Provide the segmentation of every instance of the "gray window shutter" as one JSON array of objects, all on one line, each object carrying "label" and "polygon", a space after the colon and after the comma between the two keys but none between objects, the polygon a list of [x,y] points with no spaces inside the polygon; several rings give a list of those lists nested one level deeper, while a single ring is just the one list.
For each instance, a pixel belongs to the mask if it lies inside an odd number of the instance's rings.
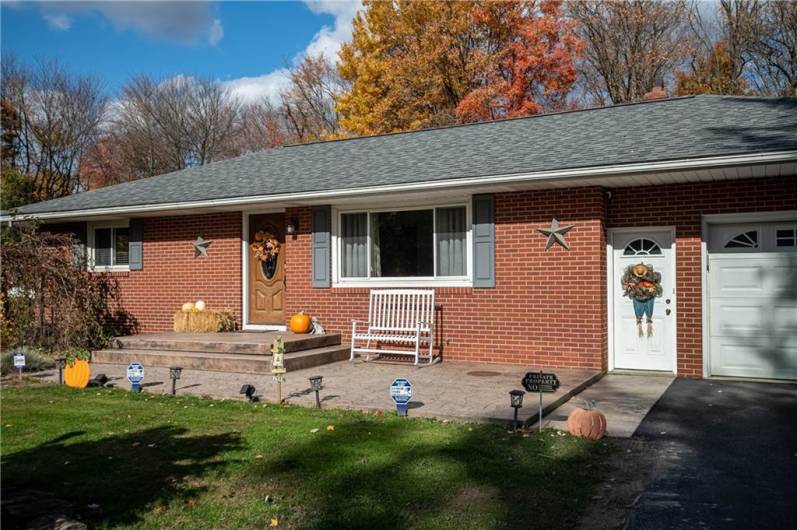
[{"label": "gray window shutter", "polygon": [[495,288],[495,252],[494,195],[473,195],[473,221],[472,225],[473,231],[473,286],[477,288]]},{"label": "gray window shutter", "polygon": [[331,209],[329,205],[314,207],[312,211],[312,288],[329,288],[331,284],[330,274],[331,244]]},{"label": "gray window shutter", "polygon": [[130,221],[129,230],[129,266],[130,270],[143,270],[143,220],[139,219],[134,219]]}]

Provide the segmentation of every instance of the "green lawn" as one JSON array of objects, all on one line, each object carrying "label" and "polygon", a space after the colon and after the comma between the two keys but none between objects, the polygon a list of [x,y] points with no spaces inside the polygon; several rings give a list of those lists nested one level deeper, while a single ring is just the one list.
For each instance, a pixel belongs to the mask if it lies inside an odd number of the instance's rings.
[{"label": "green lawn", "polygon": [[392,412],[381,415],[210,400],[190,397],[132,394],[125,390],[91,389],[80,391],[52,385],[5,388],[2,392],[2,489],[14,486],[49,491],[74,504],[76,512],[92,526],[152,528],[265,528],[271,515],[279,519],[279,528],[530,528],[569,528],[577,518],[603,472],[610,444],[586,442],[550,432],[524,437],[496,426],[398,418]]}]

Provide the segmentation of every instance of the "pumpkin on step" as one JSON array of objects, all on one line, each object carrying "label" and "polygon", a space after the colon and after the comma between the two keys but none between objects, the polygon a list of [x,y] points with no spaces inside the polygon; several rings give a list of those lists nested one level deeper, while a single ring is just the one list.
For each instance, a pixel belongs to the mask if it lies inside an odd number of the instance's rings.
[{"label": "pumpkin on step", "polygon": [[85,360],[76,358],[72,364],[67,363],[64,372],[64,381],[67,386],[81,389],[87,387],[90,377],[90,370],[89,363]]},{"label": "pumpkin on step", "polygon": [[290,328],[292,332],[299,334],[305,334],[309,332],[311,328],[311,317],[302,311],[298,313],[293,315],[290,320]]},{"label": "pumpkin on step", "polygon": [[588,405],[588,409],[577,408],[569,415],[567,423],[569,433],[574,436],[591,440],[598,440],[604,437],[606,433],[607,423],[605,416],[600,411],[593,409]]}]

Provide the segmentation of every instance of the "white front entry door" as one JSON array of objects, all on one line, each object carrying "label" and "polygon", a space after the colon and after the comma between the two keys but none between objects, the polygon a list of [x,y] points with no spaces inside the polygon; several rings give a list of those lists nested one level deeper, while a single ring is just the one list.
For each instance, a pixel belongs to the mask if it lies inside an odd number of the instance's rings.
[{"label": "white front entry door", "polygon": [[[613,341],[614,369],[650,370],[675,372],[676,363],[675,294],[675,262],[674,235],[671,229],[653,229],[645,231],[632,230],[626,231],[617,230],[611,233],[613,272],[609,288],[613,295]],[[661,274],[662,296],[655,299],[652,320],[652,334],[648,334],[647,318],[643,317],[641,337],[632,300],[624,296],[621,279],[627,267],[641,263],[650,265]]]}]

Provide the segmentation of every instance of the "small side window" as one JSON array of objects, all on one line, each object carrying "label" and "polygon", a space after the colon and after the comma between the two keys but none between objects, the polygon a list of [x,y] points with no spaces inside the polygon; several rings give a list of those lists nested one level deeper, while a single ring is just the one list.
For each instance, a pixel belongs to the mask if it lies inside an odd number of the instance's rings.
[{"label": "small side window", "polygon": [[754,230],[741,233],[733,237],[725,244],[724,248],[749,248],[754,249],[758,248],[758,231]]},{"label": "small side window", "polygon": [[792,229],[780,229],[776,230],[776,246],[780,248],[790,248],[797,247],[797,227]]}]

